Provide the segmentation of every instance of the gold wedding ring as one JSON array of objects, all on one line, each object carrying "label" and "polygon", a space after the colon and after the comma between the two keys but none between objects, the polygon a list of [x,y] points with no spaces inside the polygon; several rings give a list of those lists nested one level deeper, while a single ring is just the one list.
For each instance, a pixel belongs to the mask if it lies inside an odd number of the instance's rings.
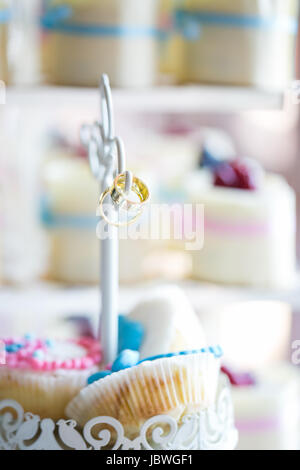
[{"label": "gold wedding ring", "polygon": [[[141,216],[146,204],[149,200],[150,194],[148,189],[144,182],[133,175],[132,184],[128,195],[126,191],[126,173],[122,173],[116,177],[112,186],[104,191],[100,197],[99,204],[99,214],[107,223],[118,227],[131,225],[133,223]],[[105,200],[109,195],[115,208],[124,211],[128,214],[132,213],[132,216],[124,222],[114,220],[109,218],[105,212],[103,207]],[[132,196],[132,192],[136,197],[134,200]]]}]

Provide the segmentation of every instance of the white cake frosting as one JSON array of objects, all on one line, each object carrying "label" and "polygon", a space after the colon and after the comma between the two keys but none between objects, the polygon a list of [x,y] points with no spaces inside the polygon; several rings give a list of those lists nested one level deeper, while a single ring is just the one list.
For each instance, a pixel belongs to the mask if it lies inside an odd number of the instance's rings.
[{"label": "white cake frosting", "polygon": [[206,339],[201,324],[190,303],[183,291],[175,286],[167,286],[156,291],[154,290],[139,303],[131,312],[127,318],[141,323],[144,327],[146,333],[141,348],[140,353],[141,359],[152,356],[185,350],[189,350],[198,349],[206,345]]},{"label": "white cake frosting", "polygon": [[232,393],[235,411],[235,415],[236,425],[239,431],[239,450],[299,450],[300,446],[299,424],[300,410],[299,400],[300,382],[300,374],[296,367],[282,363],[263,370],[256,375],[257,385],[242,387],[233,387]]},{"label": "white cake frosting", "polygon": [[256,190],[246,190],[223,187],[215,187],[212,183],[212,177],[210,173],[203,169],[199,174],[189,179],[188,185],[189,198],[191,202],[204,204],[205,218],[205,232],[203,249],[193,254],[193,273],[196,278],[214,282],[229,284],[254,285],[270,287],[291,287],[295,276],[295,193],[282,177],[271,174],[267,175],[262,185]]}]

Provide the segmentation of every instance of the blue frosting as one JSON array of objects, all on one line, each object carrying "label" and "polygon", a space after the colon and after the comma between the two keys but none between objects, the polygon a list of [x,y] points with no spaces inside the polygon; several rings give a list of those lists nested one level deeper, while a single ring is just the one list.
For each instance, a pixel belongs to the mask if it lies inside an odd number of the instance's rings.
[{"label": "blue frosting", "polygon": [[129,320],[125,316],[121,315],[119,317],[119,324],[118,347],[118,353],[122,353],[120,352],[127,349],[135,351],[139,351],[144,337],[144,327],[140,323]]},{"label": "blue frosting", "polygon": [[44,357],[45,355],[43,350],[37,350],[33,352],[32,356],[35,358],[40,359],[44,359]]},{"label": "blue frosting", "polygon": [[19,350],[23,348],[23,345],[18,343],[14,343],[12,344],[6,345],[5,348],[6,352],[9,353],[15,353],[19,351]]},{"label": "blue frosting", "polygon": [[139,362],[139,352],[131,350],[125,350],[120,353],[114,362],[112,366],[111,371],[102,371],[92,375],[88,379],[87,383],[89,385],[99,380],[100,380],[113,373],[129,368],[147,361],[154,361],[163,358],[168,358],[187,355],[203,353],[208,353],[213,354],[215,358],[219,358],[224,354],[220,346],[215,346],[211,347],[204,348],[197,350],[185,351],[174,353],[165,354],[159,355],[144,359]]},{"label": "blue frosting", "polygon": [[[19,343],[15,342],[11,344],[7,344],[5,347],[6,352],[9,353],[16,353],[20,350],[26,346],[26,342],[34,341],[36,337],[32,334],[28,333],[24,335],[24,338],[25,342],[23,343]],[[40,359],[44,359],[44,351],[41,349],[37,349],[37,350],[33,352],[32,357]],[[55,345],[54,341],[47,339],[46,341],[45,339],[45,345],[49,348],[51,348]]]},{"label": "blue frosting", "polygon": [[171,353],[154,356],[142,360],[137,364],[140,364],[147,361],[153,361],[164,358],[169,358],[179,356],[180,356],[203,353],[210,353],[212,354],[216,357],[214,358],[218,358],[222,357],[223,353],[222,348],[220,346],[216,346],[212,347],[202,348],[198,350],[185,351],[172,353]]},{"label": "blue frosting", "polygon": [[120,353],[114,362],[111,371],[113,372],[117,372],[134,366],[138,363],[139,359],[139,352],[137,351],[126,349]]},{"label": "blue frosting", "polygon": [[31,341],[35,339],[35,335],[31,333],[28,333],[24,335],[24,339],[28,341]]},{"label": "blue frosting", "polygon": [[101,371],[94,374],[89,377],[87,381],[87,384],[90,385],[95,382],[106,377],[107,376],[112,374],[112,372],[108,370],[104,370],[106,371]]},{"label": "blue frosting", "polygon": [[107,370],[98,372],[92,375],[88,378],[87,383],[89,385],[110,375],[115,372],[117,372],[134,366],[138,363],[139,359],[139,352],[137,351],[126,349],[121,352],[116,359],[112,365],[111,370]]}]

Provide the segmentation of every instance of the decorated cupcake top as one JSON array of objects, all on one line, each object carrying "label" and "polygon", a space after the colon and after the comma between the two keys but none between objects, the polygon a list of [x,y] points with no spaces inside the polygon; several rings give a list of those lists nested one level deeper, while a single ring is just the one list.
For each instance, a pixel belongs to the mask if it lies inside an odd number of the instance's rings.
[{"label": "decorated cupcake top", "polygon": [[29,335],[20,338],[8,339],[4,340],[6,355],[6,367],[14,369],[27,369],[46,372],[46,371],[67,370],[81,370],[88,369],[100,363],[102,355],[100,346],[97,340],[89,338],[82,338],[74,340],[60,340],[54,341],[47,339],[37,339]]},{"label": "decorated cupcake top", "polygon": [[197,350],[185,351],[178,352],[174,353],[163,354],[155,356],[140,360],[140,356],[139,352],[127,349],[122,351],[121,352],[113,363],[113,364],[107,366],[105,370],[93,374],[88,378],[87,383],[89,385],[117,372],[139,365],[145,362],[150,362],[155,361],[161,359],[168,359],[176,357],[188,356],[198,354],[211,354],[217,359],[221,358],[223,354],[222,348],[219,346],[210,346],[212,347],[202,348]]}]

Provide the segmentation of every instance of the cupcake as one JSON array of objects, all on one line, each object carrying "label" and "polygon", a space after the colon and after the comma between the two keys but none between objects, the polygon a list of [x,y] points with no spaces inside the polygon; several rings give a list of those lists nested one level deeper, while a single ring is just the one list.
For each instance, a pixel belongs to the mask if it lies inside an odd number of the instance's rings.
[{"label": "cupcake", "polygon": [[131,438],[138,436],[143,423],[153,416],[162,415],[172,416],[180,424],[185,415],[199,412],[214,405],[217,391],[220,365],[221,348],[208,348],[197,351],[176,353],[163,356],[159,356],[140,362],[136,365],[107,375],[83,389],[68,405],[66,409],[66,415],[75,420],[82,427],[90,420],[99,416],[109,416],[118,420],[124,427],[125,435]]},{"label": "cupcake", "polygon": [[66,341],[56,341],[36,339],[27,336],[22,338],[4,340],[6,353],[5,364],[0,366],[0,401],[4,399],[14,399],[23,407],[25,412],[30,412],[38,415],[42,418],[51,418],[55,421],[65,417],[64,410],[69,401],[78,394],[85,385],[88,377],[99,369],[98,365],[101,359],[101,352],[99,343],[92,339],[88,338]]}]

